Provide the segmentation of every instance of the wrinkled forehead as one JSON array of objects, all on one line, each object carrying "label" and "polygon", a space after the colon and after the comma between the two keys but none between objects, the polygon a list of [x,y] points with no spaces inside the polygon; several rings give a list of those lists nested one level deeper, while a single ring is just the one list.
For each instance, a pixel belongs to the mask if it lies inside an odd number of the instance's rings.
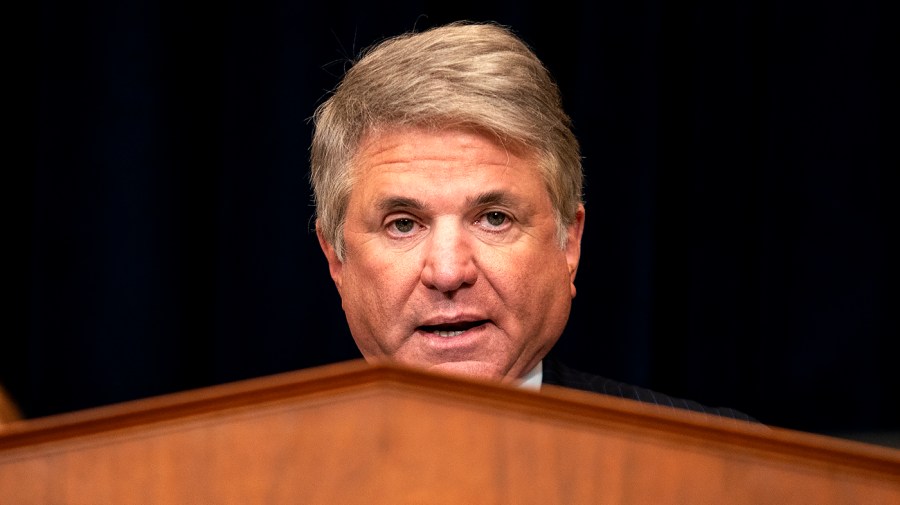
[{"label": "wrinkled forehead", "polygon": [[341,214],[345,216],[351,200],[368,199],[375,189],[370,185],[377,180],[384,182],[384,177],[371,178],[366,175],[374,175],[365,168],[372,166],[371,154],[384,147],[381,143],[390,138],[402,138],[404,134],[412,137],[429,134],[437,136],[447,132],[472,135],[487,141],[503,153],[505,163],[507,159],[516,158],[527,163],[517,163],[515,169],[522,179],[538,180],[538,185],[528,184],[530,195],[540,200],[548,198],[558,221],[561,211],[554,187],[554,171],[551,157],[541,154],[537,149],[527,146],[522,142],[513,142],[485,129],[466,125],[455,126],[439,125],[407,125],[388,124],[369,129],[359,136],[351,156],[346,164],[343,187],[345,191],[341,200]]},{"label": "wrinkled forehead", "polygon": [[[527,161],[529,165],[534,166],[543,176],[545,169],[542,159],[537,150],[520,142],[502,136],[485,128],[465,124],[455,125],[417,125],[385,124],[366,129],[358,138],[347,164],[348,176],[354,180],[358,177],[360,168],[368,164],[373,156],[377,156],[387,150],[397,148],[398,140],[420,137],[445,138],[464,136],[476,139],[481,143],[486,141],[503,153],[508,161],[514,158]],[[414,158],[418,157],[417,146],[413,143],[407,143],[402,147],[407,157]]]},{"label": "wrinkled forehead", "polygon": [[526,221],[554,216],[550,194],[532,157],[520,158],[491,138],[469,130],[452,130],[426,131],[396,130],[373,136],[361,146],[355,167],[356,179],[348,199],[349,211],[355,219],[372,220],[397,212],[421,212],[425,215],[464,215],[490,207],[502,208]]}]

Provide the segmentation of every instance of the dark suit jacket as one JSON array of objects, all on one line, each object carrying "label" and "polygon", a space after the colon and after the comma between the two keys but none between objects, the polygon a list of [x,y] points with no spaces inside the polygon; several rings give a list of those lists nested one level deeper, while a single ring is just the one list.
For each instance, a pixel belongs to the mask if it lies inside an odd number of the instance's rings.
[{"label": "dark suit jacket", "polygon": [[755,422],[755,420],[743,413],[729,408],[715,408],[707,407],[696,402],[672,397],[643,388],[608,379],[572,369],[551,358],[544,358],[543,363],[543,383],[626,398],[654,404],[684,409],[736,419]]}]

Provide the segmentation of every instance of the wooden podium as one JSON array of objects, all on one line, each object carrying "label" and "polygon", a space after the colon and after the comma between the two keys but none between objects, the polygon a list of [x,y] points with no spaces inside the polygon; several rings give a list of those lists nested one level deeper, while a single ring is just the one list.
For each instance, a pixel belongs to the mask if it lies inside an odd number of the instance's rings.
[{"label": "wooden podium", "polygon": [[371,367],[362,362],[350,362],[51,417],[0,425],[0,504],[344,504],[348,503],[431,504],[835,504],[900,505],[900,451],[639,403],[548,386],[538,393],[393,367]]}]

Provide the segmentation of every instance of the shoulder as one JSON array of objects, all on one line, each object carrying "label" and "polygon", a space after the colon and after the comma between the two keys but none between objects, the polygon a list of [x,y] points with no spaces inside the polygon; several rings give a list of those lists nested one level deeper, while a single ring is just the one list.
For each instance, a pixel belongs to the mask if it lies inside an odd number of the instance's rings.
[{"label": "shoulder", "polygon": [[753,418],[739,411],[728,408],[719,408],[709,407],[693,401],[673,397],[645,388],[621,382],[573,369],[552,358],[546,358],[543,363],[543,383],[635,400],[643,402],[710,414],[747,421],[756,422]]}]

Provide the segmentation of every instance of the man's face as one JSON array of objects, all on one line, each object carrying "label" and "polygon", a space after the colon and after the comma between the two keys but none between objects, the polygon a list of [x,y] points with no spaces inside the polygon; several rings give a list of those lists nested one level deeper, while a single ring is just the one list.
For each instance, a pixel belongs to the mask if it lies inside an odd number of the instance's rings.
[{"label": "man's face", "polygon": [[530,371],[558,339],[565,326],[575,288],[573,283],[579,256],[584,210],[580,205],[575,223],[568,227],[567,247],[560,249],[552,204],[534,158],[517,156],[482,134],[459,130],[432,131],[408,129],[371,135],[364,140],[354,164],[355,183],[349,200],[344,231],[345,260],[339,261],[332,247],[319,236],[353,336],[368,361],[395,361],[414,366],[503,381],[513,381]]}]

